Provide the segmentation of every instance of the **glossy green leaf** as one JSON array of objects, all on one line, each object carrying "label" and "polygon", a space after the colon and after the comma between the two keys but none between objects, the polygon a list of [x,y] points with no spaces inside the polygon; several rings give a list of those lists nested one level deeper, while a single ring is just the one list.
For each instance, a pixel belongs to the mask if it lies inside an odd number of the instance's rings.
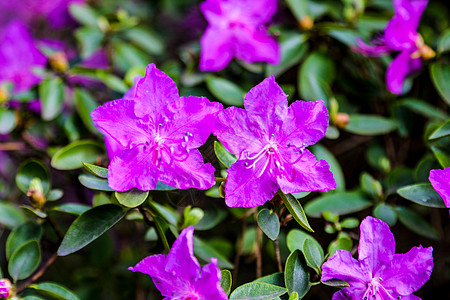
[{"label": "glossy green leaf", "polygon": [[288,300],[296,300],[300,299],[298,293],[296,292],[294,292],[290,294]]},{"label": "glossy green leaf", "polygon": [[224,78],[218,77],[212,75],[208,75],[205,79],[208,90],[212,93],[212,95],[223,103],[228,105],[239,106],[243,106],[243,101],[245,92],[236,84]]},{"label": "glossy green leaf", "polygon": [[205,242],[197,237],[194,236],[193,242],[194,244],[194,252],[197,257],[200,258],[206,262],[210,262],[210,258],[213,257],[217,258],[217,265],[222,268],[231,269],[233,269],[233,264],[217,250],[211,246],[206,242]]},{"label": "glossy green leaf", "polygon": [[308,292],[311,287],[309,280],[309,274],[303,256],[299,250],[296,250],[291,253],[287,259],[285,267],[285,285],[288,290],[289,295],[290,293],[297,292],[300,299]]},{"label": "glossy green leaf", "polygon": [[230,296],[230,300],[266,300],[275,299],[280,296],[286,293],[287,289],[279,286],[268,284],[263,282],[259,282],[255,281],[256,282],[251,282],[238,287],[234,290]]},{"label": "glossy green leaf", "polygon": [[364,115],[354,114],[350,116],[350,121],[345,130],[351,133],[363,135],[380,135],[388,133],[397,129],[397,123],[390,119],[375,115]]},{"label": "glossy green leaf", "polygon": [[281,54],[281,62],[277,65],[268,65],[266,69],[266,76],[274,75],[276,77],[282,74],[291,67],[297,64],[306,52],[307,48],[307,44],[305,43],[307,39],[307,34],[288,33],[282,36],[282,40],[280,40]]},{"label": "glossy green leaf", "polygon": [[282,199],[284,204],[289,211],[293,217],[298,223],[300,225],[304,228],[309,231],[314,232],[314,231],[310,226],[308,221],[304,210],[300,203],[295,197],[290,194],[285,195],[281,190],[278,190],[278,194],[281,198]]},{"label": "glossy green leaf", "polygon": [[366,199],[361,193],[357,192],[337,192],[339,193],[327,194],[316,198],[309,202],[305,206],[305,211],[308,216],[317,218],[321,216],[325,211],[329,211],[336,214],[341,215],[349,214],[360,211],[371,206],[372,202]]},{"label": "glossy green leaf", "polygon": [[77,3],[73,3],[69,5],[69,11],[71,16],[80,23],[91,27],[97,27],[98,25],[98,13],[93,9],[87,5]]},{"label": "glossy green leaf", "polygon": [[230,271],[228,270],[221,270],[221,275],[222,275],[220,283],[222,288],[225,292],[228,296],[229,295],[231,290],[232,284],[232,276]]},{"label": "glossy green leaf", "polygon": [[71,291],[65,287],[57,283],[49,282],[41,282],[43,283],[33,284],[28,287],[31,288],[37,291],[38,293],[44,295],[42,296],[47,296],[53,299],[68,300],[79,300],[80,298],[75,294]]},{"label": "glossy green leaf", "polygon": [[307,233],[301,230],[297,229],[293,229],[291,230],[290,230],[286,238],[286,243],[288,248],[290,252],[297,250],[303,251],[303,244],[307,238],[310,242],[314,243],[317,248],[321,248],[320,244],[318,242],[314,237]]},{"label": "glossy green leaf", "polygon": [[83,123],[89,131],[95,134],[99,134],[98,130],[94,127],[92,119],[90,115],[92,111],[96,109],[99,106],[95,100],[86,90],[78,88],[74,88],[74,95],[73,93],[75,107]]},{"label": "glossy green leaf", "polygon": [[44,164],[39,161],[35,160],[28,160],[21,164],[18,169],[15,180],[17,185],[22,192],[26,194],[30,188],[30,184],[34,178],[39,178],[43,189],[43,193],[45,194],[50,190],[49,172],[47,168]]},{"label": "glossy green leaf", "polygon": [[277,214],[272,211],[269,210],[264,208],[259,212],[257,216],[257,220],[258,224],[261,229],[271,240],[275,240],[278,236],[280,229],[280,225],[279,220]]},{"label": "glossy green leaf", "polygon": [[346,282],[341,280],[335,279],[331,279],[326,281],[322,281],[320,282],[326,285],[338,288],[346,287],[351,286]]},{"label": "glossy green leaf", "polygon": [[438,40],[438,45],[437,49],[439,53],[441,53],[446,52],[450,50],[450,28],[448,28],[442,32]]},{"label": "glossy green leaf", "polygon": [[403,187],[397,190],[397,193],[404,198],[424,206],[440,208],[444,208],[446,207],[442,198],[434,189],[429,183],[422,183],[420,184],[415,184]]},{"label": "glossy green leaf", "polygon": [[382,203],[378,205],[377,205],[374,210],[373,212],[374,216],[375,217],[382,220],[390,226],[392,226],[396,224],[398,218],[397,213],[394,207],[391,206],[383,203]]},{"label": "glossy green leaf", "polygon": [[10,229],[15,228],[26,222],[26,218],[25,216],[20,209],[13,205],[9,203],[5,202],[0,202],[0,224]]},{"label": "glossy green leaf", "polygon": [[148,196],[149,192],[147,191],[142,191],[135,188],[125,192],[115,192],[115,195],[117,199],[120,204],[130,208],[133,208],[138,206],[145,202]]},{"label": "glossy green leaf", "polygon": [[298,21],[302,20],[304,17],[309,15],[309,9],[308,0],[286,0],[286,4]]},{"label": "glossy green leaf", "polygon": [[360,181],[361,189],[373,199],[379,199],[382,197],[383,193],[381,183],[373,178],[370,174],[364,172],[360,177]]},{"label": "glossy green leaf", "polygon": [[313,240],[306,238],[303,244],[303,254],[309,266],[311,266],[319,275],[320,271],[320,268],[324,259],[324,255],[322,247],[318,246],[316,242]]},{"label": "glossy green leaf", "polygon": [[52,207],[51,211],[67,213],[68,214],[76,215],[80,215],[90,209],[91,207],[87,205],[75,203],[65,203],[58,206]]},{"label": "glossy green leaf", "polygon": [[351,250],[353,246],[353,242],[351,238],[346,234],[341,232],[338,236],[337,239],[331,242],[328,247],[328,256],[330,256],[330,257],[334,255],[336,251],[341,250],[345,250],[349,251]]},{"label": "glossy green leaf", "polygon": [[317,160],[325,160],[329,165],[332,173],[336,183],[336,187],[335,191],[345,191],[345,178],[341,167],[339,163],[332,153],[325,147],[320,144],[316,144],[308,148],[316,156]]},{"label": "glossy green leaf", "polygon": [[64,86],[62,80],[58,77],[53,77],[51,78],[47,78],[42,81],[39,86],[39,95],[41,102],[42,109],[41,114],[42,119],[48,121],[52,120],[58,116],[61,112],[64,98]]},{"label": "glossy green leaf", "polygon": [[434,155],[442,167],[443,168],[447,168],[449,165],[450,167],[450,153],[449,149],[436,146],[432,146],[430,147]]},{"label": "glossy green leaf", "polygon": [[199,222],[203,217],[204,215],[204,210],[198,207],[191,208],[193,207],[189,206],[185,208],[183,215],[184,219],[182,227],[185,228],[190,227],[188,226],[193,226]]},{"label": "glossy green leaf", "polygon": [[440,236],[438,232],[426,221],[420,215],[413,211],[404,207],[396,207],[396,211],[397,211],[400,222],[412,231],[424,237],[429,238],[435,240],[439,240]]},{"label": "glossy green leaf", "polygon": [[282,287],[285,287],[284,277],[284,273],[282,272],[279,272],[271,274],[255,279],[254,282],[262,282]]},{"label": "glossy green leaf", "polygon": [[213,228],[226,218],[227,214],[226,210],[224,210],[215,206],[213,206],[203,211],[205,212],[203,217],[198,223],[194,225],[195,230],[208,230]]},{"label": "glossy green leaf", "polygon": [[435,130],[429,137],[430,140],[436,139],[448,136],[450,135],[450,121],[448,121],[442,125]]},{"label": "glossy green leaf", "polygon": [[26,243],[32,240],[39,241],[41,237],[43,232],[42,228],[39,224],[35,222],[29,221],[15,228],[9,235],[6,242],[6,258],[9,259],[14,253],[19,248]]},{"label": "glossy green leaf", "polygon": [[123,218],[126,212],[119,206],[111,204],[104,205],[95,207],[81,214],[71,225],[67,231],[61,244],[58,250],[58,256],[64,256],[73,253],[81,249],[103,234]]},{"label": "glossy green leaf", "polygon": [[24,279],[31,275],[36,269],[38,267],[41,260],[41,251],[38,242],[35,240],[30,240],[24,244],[14,252],[9,260],[8,267],[8,271],[14,281]]},{"label": "glossy green leaf", "polygon": [[81,174],[78,178],[81,184],[86,187],[90,189],[101,191],[114,191],[113,189],[109,187],[107,179],[104,179],[96,177],[90,175]]},{"label": "glossy green leaf", "polygon": [[30,206],[26,205],[23,205],[19,207],[21,208],[24,213],[32,218],[38,218],[45,219],[47,216],[47,214],[43,211],[39,209],[36,209]]},{"label": "glossy green leaf", "polygon": [[47,201],[55,201],[59,200],[63,197],[64,193],[63,190],[57,189],[53,189],[49,191],[47,197],[46,196]]},{"label": "glossy green leaf", "polygon": [[423,100],[411,98],[406,98],[408,99],[403,99],[397,103],[397,105],[405,107],[414,112],[429,118],[433,118],[443,120],[448,120],[450,116],[444,111],[429,103]]},{"label": "glossy green leaf", "polygon": [[97,70],[95,78],[96,78],[103,83],[109,88],[114,91],[121,93],[126,93],[128,89],[128,87],[121,78],[120,78],[115,75],[105,71],[101,70]]},{"label": "glossy green leaf", "polygon": [[443,99],[450,105],[450,87],[448,83],[450,82],[450,64],[438,63],[433,63],[430,68],[431,75],[432,81],[434,85]]},{"label": "glossy green leaf", "polygon": [[87,140],[82,140],[73,142],[57,151],[52,157],[51,162],[52,167],[56,169],[63,170],[71,170],[80,168],[83,166],[83,162],[90,163],[96,162],[99,157],[101,157],[104,151],[101,145],[95,141]]},{"label": "glossy green leaf", "polygon": [[108,178],[108,168],[106,168],[83,162],[83,167],[90,173],[96,176],[101,178],[106,179]]},{"label": "glossy green leaf", "polygon": [[122,41],[115,41],[112,46],[113,50],[113,58],[114,62],[118,67],[120,69],[124,72],[128,71],[129,68],[136,66],[146,66],[149,59],[149,55],[137,48],[133,45],[129,43]]},{"label": "glossy green leaf", "polygon": [[173,187],[169,185],[163,183],[159,181],[158,181],[156,186],[154,190],[157,191],[167,191],[176,190],[176,187]]},{"label": "glossy green leaf", "polygon": [[214,144],[214,150],[216,155],[219,160],[224,166],[228,168],[232,166],[237,160],[235,156],[235,155],[228,151],[219,141],[215,141]]},{"label": "glossy green leaf", "polygon": [[14,111],[12,110],[7,110],[2,107],[0,107],[0,134],[7,134],[9,133],[15,128],[16,124],[16,115]]},{"label": "glossy green leaf", "polygon": [[104,37],[104,33],[100,29],[93,27],[81,27],[75,31],[74,35],[80,45],[81,49],[81,57],[86,58],[90,57],[96,50],[100,48]]},{"label": "glossy green leaf", "polygon": [[145,27],[136,27],[128,29],[125,33],[125,37],[133,43],[141,48],[147,52],[151,54],[159,55],[163,54],[165,46],[162,40],[154,33],[149,30]]}]

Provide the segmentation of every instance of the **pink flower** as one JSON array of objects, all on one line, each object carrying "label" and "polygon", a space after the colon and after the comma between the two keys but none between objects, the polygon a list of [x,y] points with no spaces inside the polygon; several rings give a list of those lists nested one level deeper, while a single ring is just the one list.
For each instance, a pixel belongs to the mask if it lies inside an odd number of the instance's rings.
[{"label": "pink flower", "polygon": [[10,293],[11,287],[11,282],[7,279],[0,279],[0,297],[1,299],[5,298],[9,298],[8,297]]},{"label": "pink flower", "polygon": [[280,49],[279,45],[274,38],[269,35],[264,24],[270,21],[277,9],[277,0],[262,0],[258,1],[244,0],[207,0],[201,4],[200,9],[207,20],[209,24],[201,39],[200,71],[218,71],[226,67],[233,57],[240,59],[248,63],[261,62],[267,62],[273,64],[279,63],[280,59]]},{"label": "pink flower", "polygon": [[429,180],[431,184],[436,191],[442,198],[446,207],[450,209],[450,167],[442,170],[438,169],[435,170],[431,170],[429,176]]}]

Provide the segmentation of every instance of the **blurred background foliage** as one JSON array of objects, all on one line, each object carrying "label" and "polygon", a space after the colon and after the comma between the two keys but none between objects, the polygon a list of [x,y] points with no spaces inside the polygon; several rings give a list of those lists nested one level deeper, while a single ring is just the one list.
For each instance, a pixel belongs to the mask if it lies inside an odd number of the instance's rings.
[{"label": "blurred background foliage", "polygon": [[[283,61],[275,66],[258,63],[249,65],[234,59],[226,69],[216,73],[199,72],[200,38],[207,25],[198,7],[201,1],[185,0],[133,1],[110,0],[71,4],[69,11],[75,24],[51,31],[43,18],[32,29],[35,38],[65,41],[63,51],[40,45],[48,60],[43,81],[31,90],[15,94],[6,83],[1,85],[7,96],[0,109],[0,263],[3,276],[17,281],[22,297],[75,299],[70,290],[81,299],[159,299],[160,295],[147,276],[130,272],[127,268],[151,253],[160,253],[172,243],[180,230],[190,225],[196,228],[195,252],[201,263],[217,256],[220,268],[231,270],[233,289],[262,275],[272,275],[265,281],[282,286],[276,257],[279,253],[283,270],[287,260],[300,259],[297,249],[305,255],[308,267],[303,269],[309,291],[303,299],[330,299],[335,288],[320,284],[320,263],[338,249],[357,250],[360,220],[371,214],[389,223],[397,241],[397,253],[403,253],[416,245],[433,246],[434,270],[430,280],[415,294],[425,299],[450,297],[450,225],[448,211],[428,180],[429,170],[450,166],[449,91],[450,13],[446,1],[430,1],[418,28],[426,44],[436,51],[436,57],[424,63],[424,67],[407,80],[404,95],[393,95],[386,90],[385,71],[393,57],[368,58],[351,51],[359,35],[366,41],[383,30],[393,14],[392,2],[388,0],[279,0],[279,8],[269,28],[281,45]],[[221,195],[221,182],[206,192],[195,190],[175,190],[165,185],[152,192],[121,195],[110,190],[106,182],[108,160],[101,136],[92,125],[90,112],[104,102],[122,97],[149,63],[154,63],[177,83],[181,95],[205,96],[226,106],[242,106],[244,93],[272,73],[292,101],[324,99],[330,114],[330,126],[324,139],[310,149],[317,157],[328,161],[338,186],[335,191],[294,195],[303,206],[313,232],[305,231],[277,198],[255,209],[227,208]],[[201,149],[205,159],[216,167],[218,177],[226,177],[226,169],[236,159],[211,137]],[[73,241],[65,234],[77,217],[88,210],[92,214],[83,214],[86,222],[93,222],[89,230],[80,225]],[[25,109],[28,102],[39,98],[43,109],[39,114]],[[39,283],[56,282],[65,291],[59,292]],[[46,270],[29,287],[36,270]],[[305,246],[317,250],[318,256],[308,256]],[[19,106],[7,105],[9,99],[18,100]],[[146,221],[137,206],[150,216]],[[86,241],[80,245],[81,235]]]}]

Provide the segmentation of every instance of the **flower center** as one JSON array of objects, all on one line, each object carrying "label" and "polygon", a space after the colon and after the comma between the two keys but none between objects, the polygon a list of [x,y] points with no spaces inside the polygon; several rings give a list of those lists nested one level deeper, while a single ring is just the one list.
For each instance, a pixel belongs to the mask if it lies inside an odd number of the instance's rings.
[{"label": "flower center", "polygon": [[384,280],[380,277],[378,278],[373,278],[371,282],[367,284],[367,289],[363,297],[363,300],[368,300],[375,299],[380,300],[397,299],[401,299],[401,295],[396,298],[391,295],[384,287],[381,283]]}]

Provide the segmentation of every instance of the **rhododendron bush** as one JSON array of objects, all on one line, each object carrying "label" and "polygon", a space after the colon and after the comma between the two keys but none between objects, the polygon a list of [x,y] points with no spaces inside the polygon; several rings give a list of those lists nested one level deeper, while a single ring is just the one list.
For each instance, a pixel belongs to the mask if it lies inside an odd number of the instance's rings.
[{"label": "rhododendron bush", "polygon": [[35,0],[13,1],[0,0],[0,299],[164,299],[168,300],[321,299],[450,299],[450,10],[443,0],[127,0]]}]

